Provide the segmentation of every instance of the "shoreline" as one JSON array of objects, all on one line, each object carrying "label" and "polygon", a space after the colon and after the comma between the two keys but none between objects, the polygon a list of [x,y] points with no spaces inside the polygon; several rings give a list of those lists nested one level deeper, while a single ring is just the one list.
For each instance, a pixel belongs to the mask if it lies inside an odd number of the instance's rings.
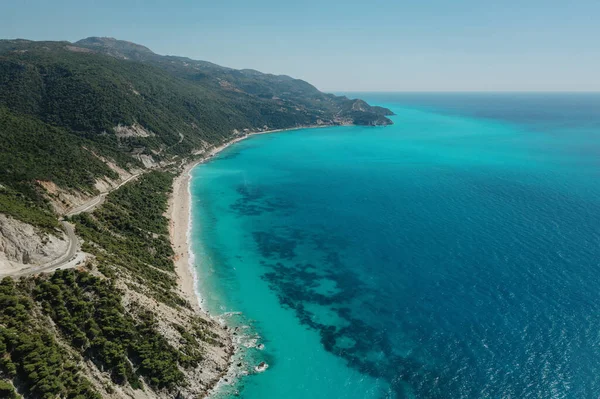
[{"label": "shoreline", "polygon": [[[315,125],[283,129],[279,129],[249,133],[236,137],[229,141],[196,154],[202,156],[198,159],[185,162],[180,166],[180,171],[173,181],[172,192],[169,196],[167,214],[169,221],[169,232],[171,245],[175,253],[174,262],[180,294],[190,303],[194,311],[221,324],[225,324],[224,320],[216,315],[211,315],[209,311],[202,306],[202,296],[198,289],[198,277],[195,268],[195,257],[189,240],[192,224],[190,183],[191,179],[190,173],[197,165],[208,161],[231,145],[256,135],[277,133],[305,129],[332,127],[337,125]],[[210,390],[209,397],[214,390],[219,387],[223,378],[231,371],[238,348],[234,345],[235,349],[233,354],[228,358],[228,366],[219,379]],[[233,334],[226,326],[230,341],[234,344]]]},{"label": "shoreline", "polygon": [[278,133],[304,129],[331,127],[336,125],[317,125],[283,129],[279,129],[250,133],[234,138],[227,142],[197,154],[202,156],[198,159],[186,162],[181,166],[181,170],[173,181],[172,192],[169,197],[167,214],[169,221],[169,229],[171,244],[175,253],[174,263],[178,281],[179,288],[185,299],[187,299],[194,308],[211,317],[205,309],[201,307],[202,299],[197,289],[197,277],[193,262],[195,257],[189,242],[189,236],[191,229],[191,199],[190,184],[191,178],[190,174],[193,168],[199,164],[207,162],[216,155],[232,145],[256,135]]}]

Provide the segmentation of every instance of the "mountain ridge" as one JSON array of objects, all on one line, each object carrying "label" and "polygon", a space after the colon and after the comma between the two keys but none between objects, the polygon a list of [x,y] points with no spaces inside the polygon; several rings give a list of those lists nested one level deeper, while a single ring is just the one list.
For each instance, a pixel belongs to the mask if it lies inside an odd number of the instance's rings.
[{"label": "mountain ridge", "polygon": [[[5,276],[0,282],[0,396],[7,397],[151,398],[204,397],[230,367],[233,351],[231,332],[198,309],[179,287],[183,278],[174,265],[181,248],[171,240],[167,201],[172,195],[173,177],[182,172],[182,166],[208,156],[217,148],[255,132],[276,129],[346,124],[383,125],[392,123],[385,108],[373,107],[361,100],[322,93],[307,82],[284,75],[271,75],[252,70],[237,70],[182,57],[157,55],[145,46],[110,38],[90,38],[75,42],[0,40],[0,275]],[[247,372],[253,372],[255,365],[246,363]]]},{"label": "mountain ridge", "polygon": [[[294,78],[288,75],[265,73],[250,68],[236,69],[222,66],[206,61],[171,55],[158,55],[148,48],[144,46],[130,42],[118,40],[113,38],[93,37],[89,37],[73,43],[89,49],[95,49],[110,55],[116,52],[128,57],[145,62],[156,61],[162,58],[175,62],[179,62],[191,64],[184,67],[200,67],[213,69],[225,73],[238,73],[243,75],[257,77],[263,79],[271,79],[281,82],[293,82],[302,86],[305,90],[316,94],[316,92],[326,95],[340,98],[355,102],[360,101],[369,108],[367,103],[359,99],[349,99],[344,96],[336,96],[322,92],[305,80]],[[390,110],[380,107],[374,107],[362,110],[365,112],[372,112],[378,115],[387,116],[394,115]],[[381,124],[391,124],[391,120],[380,120]]]},{"label": "mountain ridge", "polygon": [[[39,206],[47,196],[36,181],[51,181],[66,189],[94,193],[98,181],[107,178],[114,179],[114,173],[98,163],[98,159],[107,160],[125,170],[168,162],[174,156],[185,156],[213,145],[219,145],[241,134],[266,130],[341,124],[386,125],[392,123],[387,117],[392,112],[384,108],[371,106],[362,100],[323,93],[307,82],[282,75],[271,75],[248,69],[236,70],[204,61],[196,61],[181,57],[157,55],[145,46],[115,39],[90,37],[74,43],[66,42],[15,40],[0,40],[0,145],[0,166],[5,172],[0,178],[0,184],[20,192],[28,185],[26,198]],[[22,217],[25,204],[15,205],[17,196],[11,195],[8,207],[0,207],[26,222],[34,219]],[[76,173],[66,165],[83,164],[92,166],[83,173]],[[50,144],[66,149],[57,159],[56,148]],[[40,156],[45,162],[34,162]]]}]

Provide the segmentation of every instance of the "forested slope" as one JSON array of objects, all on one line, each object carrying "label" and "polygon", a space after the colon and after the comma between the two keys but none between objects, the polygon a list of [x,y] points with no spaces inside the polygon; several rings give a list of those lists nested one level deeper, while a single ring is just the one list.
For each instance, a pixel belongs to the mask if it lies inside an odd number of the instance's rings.
[{"label": "forested slope", "polygon": [[[0,279],[0,397],[49,398],[163,398],[204,396],[226,370],[232,356],[231,340],[226,330],[194,307],[179,293],[165,210],[173,178],[185,162],[212,147],[252,132],[307,126],[344,124],[387,125],[391,111],[356,100],[323,93],[305,81],[248,70],[236,70],[188,58],[158,55],[141,45],[105,38],[90,38],[74,43],[0,39],[0,224],[0,262],[28,270],[29,249],[44,255],[49,241],[64,240],[62,217],[73,224],[86,260],[74,269],[43,273],[25,273],[28,277]],[[66,218],[68,210],[106,195],[104,204],[92,212]],[[27,249],[21,248],[25,226],[35,232]]]},{"label": "forested slope", "polygon": [[[0,185],[8,189],[0,190],[0,212],[6,212],[30,223],[34,218],[24,216],[25,202],[41,204],[40,189],[33,184],[36,180],[51,181],[64,188],[93,192],[96,180],[104,176],[115,178],[114,172],[102,165],[107,158],[125,169],[140,166],[139,155],[143,154],[158,163],[179,156],[189,155],[192,151],[223,142],[242,132],[313,125],[350,123],[386,125],[392,122],[384,116],[392,113],[388,110],[370,106],[363,101],[322,93],[306,82],[288,77],[271,75],[249,70],[234,70],[206,62],[155,54],[143,46],[107,38],[88,38],[74,44],[66,42],[35,42],[23,40],[0,40],[0,168]],[[24,192],[23,202],[17,203],[9,190]]]}]

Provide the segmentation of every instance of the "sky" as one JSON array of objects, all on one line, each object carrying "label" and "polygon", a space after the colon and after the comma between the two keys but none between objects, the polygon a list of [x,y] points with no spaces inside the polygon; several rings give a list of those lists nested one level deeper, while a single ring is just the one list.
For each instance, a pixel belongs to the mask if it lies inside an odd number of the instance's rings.
[{"label": "sky", "polygon": [[212,62],[234,68],[250,68],[269,73],[284,74],[303,79],[326,91],[600,91],[600,0],[360,0],[215,0],[211,1],[105,0],[101,1],[69,0],[3,0],[0,6],[0,38],[15,39],[76,41],[89,36],[107,36],[143,44],[159,54],[178,55]]}]

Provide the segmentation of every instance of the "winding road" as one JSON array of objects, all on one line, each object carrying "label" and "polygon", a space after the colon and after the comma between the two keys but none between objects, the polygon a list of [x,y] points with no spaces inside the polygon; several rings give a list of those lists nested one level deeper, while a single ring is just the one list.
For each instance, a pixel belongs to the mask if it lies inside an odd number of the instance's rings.
[{"label": "winding road", "polygon": [[[72,268],[77,266],[86,259],[86,254],[80,251],[80,243],[78,238],[75,233],[74,225],[64,220],[59,221],[63,227],[65,232],[65,236],[68,241],[68,245],[65,253],[51,261],[40,265],[27,265],[23,268],[5,273],[0,273],[0,278],[8,276],[15,277],[19,277],[52,271],[61,268]],[[65,215],[69,217],[85,212],[90,212],[103,203],[107,195],[129,182],[134,180],[145,172],[142,172],[132,175],[110,190],[94,197],[82,204],[68,211]]]},{"label": "winding road", "polygon": [[66,216],[73,216],[85,212],[90,212],[103,203],[107,195],[116,190],[125,184],[135,179],[145,172],[139,172],[141,173],[134,174],[119,184],[115,187],[108,191],[100,194],[94,197],[88,201],[72,209],[66,213]]}]

